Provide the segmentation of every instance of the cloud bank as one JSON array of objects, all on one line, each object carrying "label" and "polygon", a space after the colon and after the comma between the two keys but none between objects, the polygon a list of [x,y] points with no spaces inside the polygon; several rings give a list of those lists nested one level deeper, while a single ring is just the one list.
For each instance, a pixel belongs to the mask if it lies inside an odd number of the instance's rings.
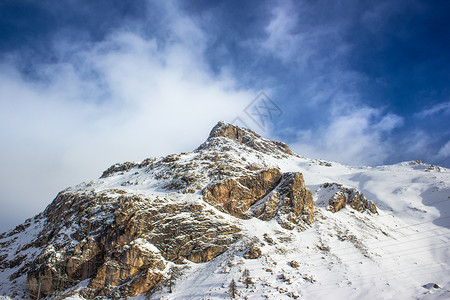
[{"label": "cloud bank", "polygon": [[2,211],[9,212],[1,220],[2,230],[14,220],[31,216],[45,207],[60,189],[98,177],[103,170],[117,162],[129,160],[139,161],[147,157],[193,150],[206,138],[211,128],[219,120],[233,120],[256,94],[255,90],[238,88],[235,79],[225,75],[212,73],[202,58],[205,37],[195,24],[172,5],[157,8],[167,17],[168,25],[164,30],[168,36],[163,45],[157,38],[148,38],[139,31],[122,28],[113,32],[105,39],[99,42],[83,45],[53,42],[59,53],[55,63],[38,63],[32,67],[40,71],[37,76],[28,76],[20,71],[13,55],[3,61],[0,73],[0,89],[2,93],[0,100],[0,138],[6,142],[1,148],[0,162],[2,166],[1,179],[1,198]]}]

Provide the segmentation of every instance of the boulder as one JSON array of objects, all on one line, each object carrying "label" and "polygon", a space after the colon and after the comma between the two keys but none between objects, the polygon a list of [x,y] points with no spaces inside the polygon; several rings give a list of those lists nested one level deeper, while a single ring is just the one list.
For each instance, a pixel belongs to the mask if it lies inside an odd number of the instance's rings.
[{"label": "boulder", "polygon": [[260,248],[256,246],[252,246],[245,252],[243,257],[246,259],[256,259],[260,257],[262,253]]}]

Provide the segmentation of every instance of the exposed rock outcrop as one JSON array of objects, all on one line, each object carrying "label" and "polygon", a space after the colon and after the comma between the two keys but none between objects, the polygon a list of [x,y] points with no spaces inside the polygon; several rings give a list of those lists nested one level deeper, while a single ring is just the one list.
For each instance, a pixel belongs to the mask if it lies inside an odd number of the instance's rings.
[{"label": "exposed rock outcrop", "polygon": [[252,246],[244,253],[243,257],[246,259],[256,259],[260,257],[262,253],[260,248],[256,246]]},{"label": "exposed rock outcrop", "polygon": [[333,195],[329,200],[328,205],[329,203],[329,210],[330,210],[334,213],[340,210],[345,207],[347,198],[347,196],[345,192],[341,190]]},{"label": "exposed rock outcrop", "polygon": [[267,169],[248,176],[243,176],[235,179],[231,178],[209,185],[202,191],[205,201],[221,210],[229,213],[234,216],[241,218],[248,218],[252,216],[256,216],[263,220],[270,220],[276,217],[277,221],[285,228],[292,229],[298,225],[302,225],[311,224],[314,220],[314,203],[311,191],[305,187],[305,184],[301,173],[287,173],[283,174],[277,169]]},{"label": "exposed rock outcrop", "polygon": [[219,122],[211,131],[208,139],[206,143],[203,144],[198,148],[201,149],[208,145],[208,142],[215,138],[222,137],[227,138],[236,142],[247,146],[257,151],[264,153],[270,154],[274,154],[283,153],[289,155],[296,155],[286,144],[278,141],[273,141],[267,140],[263,138],[259,135],[251,130],[242,128],[228,123],[223,122]]},{"label": "exposed rock outcrop", "polygon": [[356,210],[360,212],[367,211],[371,213],[378,213],[377,209],[374,203],[366,198],[360,192],[353,188],[346,188],[339,184],[333,183],[325,183],[323,186],[324,188],[337,189],[339,190],[330,198],[328,203],[329,205],[328,209],[334,213],[342,209],[347,205]]},{"label": "exposed rock outcrop", "polygon": [[27,275],[28,288],[32,293],[37,294],[40,282],[42,295],[49,294],[58,289],[64,289],[82,280],[90,278],[89,285],[82,293],[87,298],[118,295],[122,297],[134,296],[152,289],[163,280],[166,261],[182,262],[186,259],[196,262],[205,262],[215,257],[226,250],[228,246],[240,237],[239,228],[218,217],[213,211],[206,209],[204,204],[187,202],[172,203],[163,199],[149,199],[137,196],[120,195],[115,198],[99,195],[94,193],[83,195],[67,193],[61,193],[45,211],[46,223],[45,229],[41,232],[40,237],[46,236],[45,240],[37,238],[33,245],[48,244],[39,257],[23,270]]},{"label": "exposed rock outcrop", "polygon": [[255,215],[262,220],[269,220],[276,218],[277,220],[284,228],[291,229],[298,225],[305,226],[303,225],[311,224],[314,220],[314,203],[311,191],[305,187],[305,184],[301,173],[285,173],[277,187],[263,199],[256,203],[252,209]]},{"label": "exposed rock outcrop", "polygon": [[106,178],[117,172],[123,172],[128,171],[133,168],[139,165],[139,164],[131,162],[127,162],[120,164],[116,164],[105,170],[100,178]]},{"label": "exposed rock outcrop", "polygon": [[96,274],[90,281],[87,289],[82,293],[90,298],[93,296],[105,296],[113,294],[117,294],[121,296],[135,296],[147,291],[161,282],[164,277],[163,271],[165,267],[165,263],[158,249],[153,249],[147,246],[147,241],[143,240],[137,240],[124,247],[124,251],[118,251],[111,257],[106,259],[97,270]]},{"label": "exposed rock outcrop", "polygon": [[348,194],[347,202],[352,208],[360,212],[367,211],[371,212],[372,213],[378,213],[377,209],[374,203],[366,198],[365,198],[363,194],[359,193],[356,189],[347,189],[347,196]]},{"label": "exposed rock outcrop", "polygon": [[237,178],[231,178],[215,183],[208,185],[202,192],[206,202],[220,209],[240,218],[248,218],[252,216],[248,211],[250,206],[265,196],[276,187],[280,180],[282,175],[279,169],[267,169],[248,176],[244,176]]}]

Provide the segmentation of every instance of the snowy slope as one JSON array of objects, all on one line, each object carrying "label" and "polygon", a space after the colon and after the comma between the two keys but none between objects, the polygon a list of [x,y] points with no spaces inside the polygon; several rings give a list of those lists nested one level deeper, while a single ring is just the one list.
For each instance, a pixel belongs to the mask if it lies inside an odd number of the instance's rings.
[{"label": "snowy slope", "polygon": [[[317,161],[296,158],[282,161],[271,161],[285,170],[302,172],[309,187],[315,192],[317,208],[317,220],[310,229],[303,232],[295,232],[283,229],[275,222],[266,222],[256,219],[243,221],[243,227],[247,229],[246,238],[219,258],[199,266],[195,265],[177,285],[174,293],[161,292],[155,296],[165,299],[228,299],[229,282],[240,279],[244,269],[248,269],[254,282],[248,289],[243,283],[238,282],[240,297],[251,299],[290,299],[294,298],[309,299],[405,299],[448,299],[450,295],[450,250],[449,246],[450,230],[450,189],[449,170],[442,168],[437,169],[419,162],[407,162],[391,166],[369,167],[350,167],[334,163],[328,168]],[[334,214],[326,210],[320,203],[323,198],[328,199],[318,186],[325,182],[334,182],[357,188],[377,204],[380,215],[371,215],[346,208]],[[242,259],[242,253],[245,243],[253,239],[260,241],[263,257],[253,260]],[[274,240],[273,246],[265,240],[264,233]],[[291,267],[291,261],[297,261],[298,267]],[[433,288],[436,283],[440,288]]]}]

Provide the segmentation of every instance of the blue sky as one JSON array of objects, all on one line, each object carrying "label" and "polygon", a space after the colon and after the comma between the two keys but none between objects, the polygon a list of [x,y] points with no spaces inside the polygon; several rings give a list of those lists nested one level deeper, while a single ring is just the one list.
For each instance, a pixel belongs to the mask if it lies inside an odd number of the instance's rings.
[{"label": "blue sky", "polygon": [[[285,141],[299,154],[354,165],[377,165],[417,159],[450,168],[450,1],[236,1],[79,1],[0,1],[0,136],[2,143],[0,154],[0,200],[3,208],[0,229],[5,230],[42,210],[65,187],[98,177],[102,171],[115,162],[135,160],[195,149],[207,136],[209,131],[218,120],[245,124],[265,137]],[[277,109],[267,112],[261,106],[262,99]],[[258,106],[265,119],[250,114]],[[257,98],[262,91],[269,98]]]}]

